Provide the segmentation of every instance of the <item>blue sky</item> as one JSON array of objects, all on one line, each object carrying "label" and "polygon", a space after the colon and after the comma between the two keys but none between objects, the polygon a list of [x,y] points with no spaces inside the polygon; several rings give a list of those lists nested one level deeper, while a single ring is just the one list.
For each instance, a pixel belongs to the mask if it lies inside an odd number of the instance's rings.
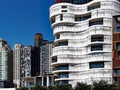
[{"label": "blue sky", "polygon": [[7,40],[12,49],[15,43],[20,43],[24,45],[33,45],[34,39],[34,37],[35,33],[39,33],[38,32],[43,34],[44,39],[49,40],[53,40],[53,33],[50,25],[49,16],[49,8],[54,2],[54,0],[0,0],[0,38]]}]

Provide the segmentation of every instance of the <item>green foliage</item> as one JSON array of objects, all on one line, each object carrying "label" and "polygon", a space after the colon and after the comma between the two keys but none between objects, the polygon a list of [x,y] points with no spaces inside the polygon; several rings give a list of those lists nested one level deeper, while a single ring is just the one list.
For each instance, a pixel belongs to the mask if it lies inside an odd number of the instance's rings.
[{"label": "green foliage", "polygon": [[117,85],[115,90],[120,90],[120,84]]},{"label": "green foliage", "polygon": [[57,90],[57,87],[55,86],[50,86],[49,85],[48,90]]},{"label": "green foliage", "polygon": [[109,84],[106,82],[102,80],[98,82],[94,82],[93,85],[93,90],[115,90],[115,85],[113,84]]},{"label": "green foliage", "polygon": [[28,88],[24,87],[20,87],[22,88],[18,88],[17,90],[28,90]]},{"label": "green foliage", "polygon": [[[74,89],[71,87],[73,86],[69,84],[67,85],[59,85],[46,87],[39,85],[34,86],[31,90],[116,90],[120,90],[120,85],[116,86],[114,84],[110,84],[104,81],[100,81],[98,82],[93,82],[93,85],[92,86],[85,83],[82,83],[78,82],[74,88]],[[28,88],[24,87],[22,87],[18,89],[16,90],[28,90]]]},{"label": "green foliage", "polygon": [[75,90],[90,90],[91,89],[91,85],[87,85],[86,83],[77,83],[74,89]]},{"label": "green foliage", "polygon": [[73,90],[72,85],[68,84],[69,85],[58,85],[56,86],[57,90]]},{"label": "green foliage", "polygon": [[47,88],[39,85],[37,85],[33,87],[32,90],[47,90]]}]

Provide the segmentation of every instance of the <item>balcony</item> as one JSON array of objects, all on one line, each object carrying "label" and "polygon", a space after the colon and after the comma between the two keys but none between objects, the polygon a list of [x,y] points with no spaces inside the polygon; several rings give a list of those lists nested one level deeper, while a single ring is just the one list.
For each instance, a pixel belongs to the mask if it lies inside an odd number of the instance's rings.
[{"label": "balcony", "polygon": [[91,36],[91,42],[104,42],[104,37],[102,36]]},{"label": "balcony", "polygon": [[87,14],[89,15],[79,16],[81,15],[75,15],[75,21],[84,21],[91,18],[91,13]]},{"label": "balcony", "polygon": [[116,76],[120,76],[120,69],[114,69],[113,71],[113,75]]},{"label": "balcony", "polygon": [[91,46],[91,51],[102,51],[103,49],[103,45],[93,45],[95,46]]},{"label": "balcony", "polygon": [[120,49],[120,42],[115,43],[118,44],[116,46],[119,51]]},{"label": "balcony", "polygon": [[55,57],[52,57],[52,63],[58,62],[57,61],[57,56],[53,56]]},{"label": "balcony", "polygon": [[103,20],[101,18],[100,20],[96,20],[92,21],[92,19],[89,23],[89,26],[99,25],[103,25]]},{"label": "balcony", "polygon": [[115,31],[113,32],[120,32],[120,27],[117,27]]},{"label": "balcony", "polygon": [[90,11],[91,10],[100,8],[100,3],[98,2],[96,3],[94,3],[88,6],[87,11]]},{"label": "balcony", "polygon": [[69,78],[69,73],[65,72],[60,72],[62,73],[59,73],[56,79],[65,78]]},{"label": "balcony", "polygon": [[58,81],[57,84],[64,85],[68,85],[68,80],[60,80],[62,81]]},{"label": "balcony", "polygon": [[101,52],[103,53],[95,53],[91,54],[93,53],[86,55],[74,55],[70,54],[69,56],[69,54],[65,54],[64,56],[64,54],[60,54],[58,57],[58,59],[56,63],[52,63],[52,65],[56,65],[57,64],[58,65],[63,64],[67,64],[67,63],[72,65],[75,64],[80,63],[84,63],[98,61],[111,61],[112,57],[110,56],[113,54],[109,53],[105,53]]},{"label": "balcony", "polygon": [[[84,31],[85,28],[86,30],[87,31],[76,34],[80,36],[78,37],[89,37],[87,36],[97,34],[101,35],[99,34],[106,35],[111,35],[111,27],[105,26],[95,26],[95,25],[91,27],[88,27],[88,23],[86,22],[87,23],[82,23],[79,27],[75,26],[71,25],[73,26],[67,26],[69,25],[64,26],[66,25],[62,26],[59,26],[55,27],[53,31],[54,33],[55,34],[64,32],[68,32],[66,33],[61,34],[65,36],[66,35],[67,37],[67,35],[71,36],[69,35],[73,36],[75,34],[73,33],[68,33],[71,32],[75,32]],[[84,25],[84,29],[80,27],[83,27]]]},{"label": "balcony", "polygon": [[68,46],[68,41],[66,39],[65,41],[58,42],[58,43],[54,45],[56,46]]},{"label": "balcony", "polygon": [[68,70],[69,70],[69,65],[59,65],[58,67],[54,68],[53,72],[54,71],[56,71],[63,70],[61,71]]},{"label": "balcony", "polygon": [[90,69],[97,68],[104,68],[104,62],[91,62],[90,61],[89,66]]}]

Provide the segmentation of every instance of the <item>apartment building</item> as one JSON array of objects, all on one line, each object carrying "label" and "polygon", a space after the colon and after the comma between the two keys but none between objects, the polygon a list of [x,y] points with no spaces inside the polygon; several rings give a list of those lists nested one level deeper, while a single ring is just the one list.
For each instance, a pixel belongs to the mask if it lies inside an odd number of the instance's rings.
[{"label": "apartment building", "polygon": [[[6,40],[5,40],[1,38],[0,39],[0,87],[14,87],[13,82],[12,84],[13,80],[13,72],[12,67],[13,69],[12,65],[13,67],[13,54],[12,50]],[[2,83],[6,82],[7,86]]]},{"label": "apartment building", "polygon": [[24,45],[19,44],[15,44],[13,52],[13,84],[14,82],[17,86],[18,89],[20,86],[20,66],[21,54],[21,50],[23,46]]},{"label": "apartment building", "polygon": [[118,84],[120,83],[120,15],[115,15],[117,16],[113,16],[113,83]]},{"label": "apartment building", "polygon": [[50,16],[51,24],[53,31],[55,39],[54,42],[55,46],[53,49],[52,60],[53,74],[56,76],[55,81],[58,84],[72,84],[73,86],[78,82],[82,82],[86,83],[91,84],[95,81],[104,80],[108,82],[108,83],[112,83],[113,80],[112,75],[113,75],[112,68],[112,32],[113,28],[112,21],[112,16],[120,14],[120,1],[118,0],[55,0],[55,4],[50,7]]},{"label": "apartment building", "polygon": [[52,49],[53,43],[47,40],[44,40],[41,33],[36,33],[38,34],[35,34],[34,42],[34,46],[24,46],[20,44],[16,44],[14,47],[14,63],[13,67],[14,66],[13,70],[14,72],[13,71],[14,79],[14,83],[17,84],[18,89],[20,87],[24,87],[24,86],[29,88],[35,86],[37,84],[41,84],[39,85],[46,86],[53,85],[54,81],[53,80],[54,78],[51,72],[52,72],[51,63],[51,59]]}]

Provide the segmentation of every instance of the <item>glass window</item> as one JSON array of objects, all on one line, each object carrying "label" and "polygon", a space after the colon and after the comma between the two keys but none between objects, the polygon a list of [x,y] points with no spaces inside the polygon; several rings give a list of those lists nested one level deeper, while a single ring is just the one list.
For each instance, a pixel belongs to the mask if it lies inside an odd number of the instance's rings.
[{"label": "glass window", "polygon": [[117,42],[117,49],[120,50],[120,42]]},{"label": "glass window", "polygon": [[104,68],[104,62],[90,62],[89,65],[90,70],[92,68]]},{"label": "glass window", "polygon": [[62,10],[62,12],[67,12],[67,10]]},{"label": "glass window", "polygon": [[69,70],[69,66],[67,65],[62,65],[58,67],[58,70]]},{"label": "glass window", "polygon": [[52,18],[51,21],[52,24],[55,23],[55,18]]},{"label": "glass window", "polygon": [[57,62],[57,56],[53,57],[52,58],[52,63]]},{"label": "glass window", "polygon": [[116,32],[120,32],[120,27],[117,27],[116,30]]},{"label": "glass window", "polygon": [[59,73],[59,78],[69,78],[69,73],[65,72],[66,73]]},{"label": "glass window", "polygon": [[100,8],[100,3],[95,3],[97,4],[93,3],[95,4],[93,5],[88,6],[87,10],[89,11],[95,9]]},{"label": "glass window", "polygon": [[62,8],[67,8],[67,6],[65,5],[63,5]]},{"label": "glass window", "polygon": [[67,85],[68,84],[68,80],[63,80],[59,82],[59,83],[63,85]]},{"label": "glass window", "polygon": [[100,20],[92,21],[89,22],[89,26],[98,25],[103,25],[103,19]]},{"label": "glass window", "polygon": [[120,58],[120,51],[118,51],[118,58]]},{"label": "glass window", "polygon": [[67,46],[68,45],[68,41],[64,42],[61,42],[57,45],[60,46]]},{"label": "glass window", "polygon": [[118,78],[113,78],[114,83],[116,84],[120,83],[119,82]]},{"label": "glass window", "polygon": [[64,20],[63,19],[63,15],[61,13],[60,17],[60,21]]},{"label": "glass window", "polygon": [[115,75],[114,73],[115,77],[116,75],[120,75],[120,69],[115,69],[114,71]]},{"label": "glass window", "polygon": [[75,17],[75,21],[83,21],[88,19],[91,18],[91,15],[81,16],[76,15]]},{"label": "glass window", "polygon": [[94,45],[96,46],[91,46],[91,51],[103,50],[103,45]]},{"label": "glass window", "polygon": [[91,42],[95,42],[100,41],[101,42],[102,41],[103,43],[104,39],[102,34],[101,36],[91,36]]}]

